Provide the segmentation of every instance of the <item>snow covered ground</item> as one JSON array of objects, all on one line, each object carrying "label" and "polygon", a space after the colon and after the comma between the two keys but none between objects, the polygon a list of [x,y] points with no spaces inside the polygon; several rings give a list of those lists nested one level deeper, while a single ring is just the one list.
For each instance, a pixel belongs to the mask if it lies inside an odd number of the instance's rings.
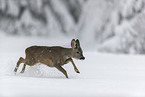
[{"label": "snow covered ground", "polygon": [[[24,74],[19,74],[15,75],[13,71],[15,67],[16,63],[20,57],[25,57],[24,52],[25,48],[31,45],[58,45],[68,47],[70,47],[70,43],[71,39],[60,38],[62,40],[58,42],[59,39],[55,39],[27,37],[28,38],[20,37],[4,37],[0,36],[0,97],[145,97],[145,55],[117,55],[101,53],[90,51],[85,50],[83,55],[87,58],[84,61],[74,60],[76,65],[80,71],[80,74],[76,74],[71,63],[64,66],[68,74],[69,78],[70,79],[66,79],[64,75],[56,69],[52,68],[42,65],[38,65],[31,67],[27,66],[26,70]],[[21,65],[18,71],[19,73],[23,65]]]}]

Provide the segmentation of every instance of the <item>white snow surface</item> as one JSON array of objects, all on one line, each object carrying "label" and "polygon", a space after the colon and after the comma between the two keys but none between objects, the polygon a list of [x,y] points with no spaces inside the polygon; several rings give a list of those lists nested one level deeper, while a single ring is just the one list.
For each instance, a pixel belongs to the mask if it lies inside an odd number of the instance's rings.
[{"label": "white snow surface", "polygon": [[80,71],[80,74],[76,74],[71,63],[67,64],[68,65],[63,66],[66,70],[70,79],[66,79],[64,75],[56,69],[45,66],[39,64],[31,67],[27,66],[24,74],[19,74],[22,68],[23,64],[20,67],[16,76],[13,71],[17,62],[20,57],[25,57],[24,50],[27,47],[33,45],[57,45],[61,46],[70,47],[70,43],[71,39],[63,38],[58,42],[59,38],[55,39],[40,38],[30,37],[6,37],[2,35],[0,37],[0,97],[145,97],[145,55],[118,55],[102,53],[88,51],[84,51],[84,55],[86,58],[84,61],[74,60],[76,65]]}]

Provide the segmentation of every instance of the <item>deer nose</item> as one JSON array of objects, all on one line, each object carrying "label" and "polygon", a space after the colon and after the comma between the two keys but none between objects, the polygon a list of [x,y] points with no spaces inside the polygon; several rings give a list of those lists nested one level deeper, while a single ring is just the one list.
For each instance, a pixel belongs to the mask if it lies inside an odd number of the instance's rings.
[{"label": "deer nose", "polygon": [[83,60],[86,58],[84,57],[79,58],[82,60]]}]

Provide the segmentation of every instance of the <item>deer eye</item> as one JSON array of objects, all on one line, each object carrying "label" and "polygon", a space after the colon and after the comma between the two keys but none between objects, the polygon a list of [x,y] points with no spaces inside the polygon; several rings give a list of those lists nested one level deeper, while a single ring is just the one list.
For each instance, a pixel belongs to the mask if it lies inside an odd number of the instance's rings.
[{"label": "deer eye", "polygon": [[75,52],[78,54],[79,54],[79,52]]}]

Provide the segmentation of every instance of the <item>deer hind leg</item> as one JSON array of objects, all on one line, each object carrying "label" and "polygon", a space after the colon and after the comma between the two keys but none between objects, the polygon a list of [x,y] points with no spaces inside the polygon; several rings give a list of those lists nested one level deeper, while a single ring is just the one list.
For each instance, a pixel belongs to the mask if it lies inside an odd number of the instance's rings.
[{"label": "deer hind leg", "polygon": [[62,72],[66,77],[67,79],[68,77],[66,70],[64,69],[59,65],[58,65],[56,66],[55,66],[58,70]]},{"label": "deer hind leg", "polygon": [[24,73],[26,65],[27,64],[24,64],[21,72],[19,73]]},{"label": "deer hind leg", "polygon": [[[25,64],[30,65],[28,66],[33,66],[37,63],[39,62],[34,59],[36,58],[26,57],[25,62]],[[25,65],[24,66],[25,69]]]},{"label": "deer hind leg", "polygon": [[24,64],[21,72],[19,73],[24,73],[26,66],[26,65],[33,66],[37,63],[39,63],[33,58],[27,58],[27,56],[24,62],[23,61]]},{"label": "deer hind leg", "polygon": [[20,64],[25,62],[25,59],[21,57],[20,57],[14,70],[15,74],[16,73],[20,65]]},{"label": "deer hind leg", "polygon": [[14,72],[18,72],[17,71],[21,63],[24,63],[22,70],[20,73],[24,73],[26,66],[26,65],[33,66],[37,63],[39,63],[33,59],[35,58],[29,58],[31,59],[27,58],[25,59],[21,57],[20,57],[14,70]]}]

